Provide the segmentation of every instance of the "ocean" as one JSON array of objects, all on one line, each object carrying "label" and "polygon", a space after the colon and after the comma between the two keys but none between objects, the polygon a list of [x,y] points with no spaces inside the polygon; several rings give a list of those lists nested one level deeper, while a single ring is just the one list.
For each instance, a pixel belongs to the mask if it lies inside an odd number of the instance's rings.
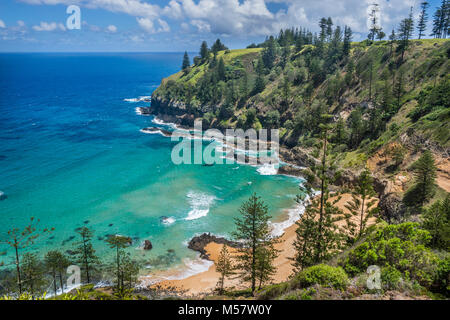
[{"label": "ocean", "polygon": [[[142,263],[142,273],[151,273],[156,270],[178,268],[187,274],[200,271],[207,266],[198,257],[198,253],[187,249],[187,242],[195,235],[207,232],[227,237],[234,229],[234,217],[239,216],[239,206],[255,192],[260,195],[268,206],[276,232],[292,223],[298,216],[299,210],[287,210],[295,207],[295,198],[299,191],[299,178],[271,174],[260,168],[241,164],[207,166],[197,165],[174,165],[171,160],[171,150],[176,143],[158,134],[145,134],[139,130],[149,126],[166,126],[155,122],[153,116],[141,116],[135,113],[136,107],[150,106],[146,99],[159,84],[161,80],[180,69],[183,53],[19,53],[15,54],[0,54],[0,190],[8,196],[0,202],[0,239],[4,239],[8,230],[15,227],[24,227],[32,216],[41,220],[38,226],[56,228],[52,234],[37,239],[36,243],[27,249],[42,255],[50,249],[72,250],[77,239],[75,229],[86,225],[94,230],[94,247],[105,264],[112,259],[113,252],[104,242],[108,234],[121,234],[133,238],[133,244],[128,250],[136,260]],[[0,243],[0,261],[11,264],[13,250]],[[142,242],[147,239],[153,243],[153,250],[145,251],[140,248]]]}]

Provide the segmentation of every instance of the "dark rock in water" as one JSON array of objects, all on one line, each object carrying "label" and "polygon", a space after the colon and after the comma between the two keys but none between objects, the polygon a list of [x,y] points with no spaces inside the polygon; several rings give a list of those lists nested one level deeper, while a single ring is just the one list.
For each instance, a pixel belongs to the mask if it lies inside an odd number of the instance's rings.
[{"label": "dark rock in water", "polygon": [[147,133],[160,132],[163,136],[167,137],[171,137],[172,136],[172,132],[167,130],[161,129],[163,128],[153,127],[146,127],[148,128],[143,128],[141,131],[145,133]]},{"label": "dark rock in water", "polygon": [[52,240],[56,237],[52,236],[48,238],[50,239],[51,240]]},{"label": "dark rock in water", "polygon": [[70,237],[62,241],[61,244],[64,245],[68,242],[70,242],[76,237],[74,236],[70,236]]},{"label": "dark rock in water", "polygon": [[160,216],[160,222],[163,223],[169,218],[166,216]]},{"label": "dark rock in water", "polygon": [[2,200],[6,200],[7,199],[7,195],[2,191],[0,191],[0,202]]},{"label": "dark rock in water", "polygon": [[211,164],[203,163],[202,166],[209,166],[207,167],[211,166],[214,166],[214,163]]},{"label": "dark rock in water", "polygon": [[89,220],[86,220],[82,223],[87,224],[89,223]]},{"label": "dark rock in water", "polygon": [[79,227],[74,229],[76,233],[77,232],[78,232],[83,228]]},{"label": "dark rock in water", "polygon": [[104,239],[104,237],[100,236],[99,236],[96,238],[100,241],[103,241]]},{"label": "dark rock in water", "polygon": [[[150,107],[139,107],[136,109],[139,114],[142,115],[152,115],[152,112]],[[149,100],[147,99],[145,100],[143,101],[145,101]],[[149,102],[152,100],[147,101]]]},{"label": "dark rock in water", "polygon": [[108,227],[112,227],[113,225],[111,222],[108,226]]},{"label": "dark rock in water", "polygon": [[149,240],[144,240],[144,244],[143,249],[146,250],[151,250],[153,246],[152,245],[151,241]]},{"label": "dark rock in water", "polygon": [[194,237],[189,241],[188,248],[192,250],[200,252],[200,257],[204,259],[208,259],[209,261],[209,257],[205,249],[206,245],[210,243],[211,242],[213,242],[221,244],[225,244],[228,246],[236,248],[242,247],[242,244],[241,244],[237,242],[231,241],[221,237],[217,237],[208,233],[203,233],[202,235]]}]

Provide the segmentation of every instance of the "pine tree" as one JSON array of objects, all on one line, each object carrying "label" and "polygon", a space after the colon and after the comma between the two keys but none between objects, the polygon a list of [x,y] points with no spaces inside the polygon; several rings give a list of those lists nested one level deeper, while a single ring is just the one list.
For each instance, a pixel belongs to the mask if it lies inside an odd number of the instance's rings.
[{"label": "pine tree", "polygon": [[264,64],[261,57],[260,57],[257,63],[256,69],[257,75],[254,86],[253,93],[253,94],[257,94],[263,91],[265,87],[264,72]]},{"label": "pine tree", "polygon": [[22,267],[23,275],[23,289],[34,297],[35,293],[40,295],[41,289],[44,283],[42,266],[36,255],[36,254],[28,252],[23,255]]},{"label": "pine tree", "polygon": [[422,207],[432,198],[435,192],[436,186],[436,170],[437,170],[433,156],[431,152],[427,149],[422,155],[412,166],[414,170],[415,183],[406,193],[404,197],[405,203],[410,206],[418,205]]},{"label": "pine tree", "polygon": [[218,64],[217,68],[217,72],[218,80],[221,81],[225,81],[226,79],[226,75],[225,64],[223,58],[220,58]]},{"label": "pine tree", "polygon": [[401,106],[401,98],[405,92],[404,85],[404,72],[405,71],[401,70],[397,73],[399,74],[395,77],[394,75],[394,85],[393,92],[396,98],[397,109],[399,109]]},{"label": "pine tree", "polygon": [[203,62],[204,62],[209,59],[209,51],[208,46],[206,41],[203,41],[201,45],[200,52],[200,56]]},{"label": "pine tree", "polygon": [[428,15],[427,10],[429,6],[429,4],[427,1],[423,1],[421,4],[421,10],[418,23],[417,25],[418,35],[418,39],[421,39],[422,36],[425,35],[428,19]]},{"label": "pine tree", "polygon": [[272,278],[276,273],[277,270],[273,263],[278,255],[279,251],[274,248],[273,243],[265,247],[261,247],[257,249],[256,258],[257,256],[256,263],[256,279],[258,283],[258,291],[264,285],[271,282]]},{"label": "pine tree", "polygon": [[326,38],[327,32],[327,19],[323,17],[319,22],[320,32],[319,36],[320,42],[324,42]]},{"label": "pine tree", "polygon": [[382,30],[381,28],[380,28],[377,33],[377,39],[381,41],[382,40],[386,37],[386,35]]},{"label": "pine tree", "polygon": [[425,210],[425,212],[423,215],[423,222],[422,224],[423,228],[429,231],[431,235],[431,247],[447,250],[450,246],[450,195],[448,195],[443,201],[439,201],[435,202],[432,206]]},{"label": "pine tree", "polygon": [[270,70],[274,67],[273,66],[276,56],[275,40],[273,36],[271,36],[268,41],[267,45],[264,49],[262,53],[262,60],[264,64],[265,67]]},{"label": "pine tree", "polygon": [[332,30],[333,25],[332,18],[330,17],[328,17],[326,24],[326,34],[328,42],[331,41],[332,36],[333,32],[333,28]]},{"label": "pine tree", "polygon": [[370,15],[369,13],[369,17],[371,24],[371,28],[370,26],[368,38],[372,42],[374,41],[376,36],[380,30],[379,26],[378,15],[377,17],[378,5],[376,4],[371,5],[373,6]]},{"label": "pine tree", "polygon": [[287,109],[289,105],[290,91],[290,84],[288,76],[285,75],[283,80],[282,89],[283,96],[284,100],[285,108]]},{"label": "pine tree", "polygon": [[[348,202],[345,206],[349,211],[349,214],[346,214],[347,230],[348,236],[350,243],[353,243],[360,238],[361,238],[366,230],[368,221],[377,211],[375,206],[376,200],[372,199],[376,194],[373,188],[373,179],[366,168],[360,175],[357,183],[352,195],[352,200]],[[357,223],[354,222],[356,218]]]},{"label": "pine tree", "polygon": [[244,100],[248,97],[249,91],[248,75],[247,72],[245,72],[240,82],[239,92],[241,96]]},{"label": "pine tree", "polygon": [[22,277],[20,255],[20,251],[27,248],[35,243],[36,239],[42,235],[52,232],[54,228],[49,229],[45,228],[42,230],[37,230],[37,226],[41,220],[31,217],[29,224],[24,227],[23,229],[15,228],[8,230],[6,238],[0,242],[5,244],[13,248],[15,255],[14,264],[16,265],[16,269],[17,283],[19,291],[21,295],[23,287],[22,282]]},{"label": "pine tree", "polygon": [[258,266],[262,257],[259,253],[263,250],[268,250],[271,254],[264,255],[265,264],[271,265],[277,254],[273,249],[273,245],[277,240],[272,237],[269,222],[270,217],[268,213],[268,208],[260,198],[253,194],[248,201],[244,202],[239,210],[241,215],[241,218],[235,218],[236,230],[233,234],[234,238],[242,243],[242,247],[237,249],[238,253],[236,257],[237,262],[236,269],[239,270],[242,280],[251,283],[252,294],[254,294],[256,287],[256,282],[258,279]]},{"label": "pine tree", "polygon": [[350,53],[352,37],[352,31],[350,27],[345,26],[344,32],[343,49],[343,56],[345,57],[349,55]]},{"label": "pine tree", "polygon": [[70,265],[69,261],[64,254],[57,250],[54,250],[47,252],[45,256],[44,261],[46,268],[52,277],[53,281],[54,292],[55,296],[57,292],[57,277],[59,274],[60,282],[60,286],[62,293],[64,292],[63,281],[63,273],[65,273],[65,269]]},{"label": "pine tree", "polygon": [[448,1],[449,0],[442,0],[441,5],[441,6],[437,8],[435,13],[433,16],[433,27],[432,34],[430,34],[436,38],[446,38],[447,35],[449,31],[449,25],[450,5]]},{"label": "pine tree", "polygon": [[346,144],[348,140],[348,133],[346,127],[346,125],[344,119],[340,117],[336,124],[334,131],[333,140],[334,143],[338,145]]},{"label": "pine tree", "polygon": [[126,288],[125,284],[126,276],[125,267],[131,267],[131,262],[127,254],[124,250],[126,248],[130,245],[130,239],[127,237],[119,235],[114,235],[109,237],[106,241],[109,245],[110,248],[115,250],[115,262],[116,284],[115,288],[116,294],[120,297],[124,297]]},{"label": "pine tree", "polygon": [[404,57],[404,53],[405,53],[409,46],[410,40],[412,36],[414,28],[414,25],[412,13],[412,7],[411,10],[409,17],[402,20],[399,27],[398,32],[398,37],[400,40],[399,47],[401,51],[401,62],[403,62]]},{"label": "pine tree", "polygon": [[190,67],[190,60],[187,52],[185,51],[182,64],[182,69],[183,71]]},{"label": "pine tree", "polygon": [[224,285],[226,277],[227,278],[231,275],[233,274],[234,267],[232,261],[232,259],[228,251],[227,245],[225,244],[224,244],[220,252],[217,263],[215,261],[216,271],[221,274],[218,282],[217,285],[219,292],[219,294],[223,294],[224,290]]},{"label": "pine tree", "polygon": [[83,227],[77,230],[77,232],[81,236],[81,240],[75,244],[79,246],[74,250],[75,254],[75,258],[77,262],[81,265],[85,272],[87,284],[91,282],[91,274],[96,265],[99,263],[99,259],[95,252],[96,252],[92,245],[93,231],[87,227]]},{"label": "pine tree", "polygon": [[229,49],[219,40],[221,39],[217,39],[215,43],[212,45],[211,50],[214,55],[217,55],[218,52],[221,51]]},{"label": "pine tree", "polygon": [[369,62],[369,67],[368,65],[369,71],[369,101],[372,101],[372,88],[373,72],[373,62],[371,59]]},{"label": "pine tree", "polygon": [[390,55],[392,55],[394,42],[396,41],[397,37],[395,33],[395,31],[396,30],[392,29],[392,32],[390,36],[389,37],[390,43],[389,41],[390,45]]},{"label": "pine tree", "polygon": [[[343,212],[334,205],[341,199],[338,195],[332,202],[330,199],[329,186],[329,170],[333,168],[333,161],[329,159],[329,154],[331,146],[329,139],[329,135],[332,130],[332,126],[330,123],[331,115],[322,113],[319,126],[321,131],[319,137],[321,141],[317,148],[318,156],[321,160],[320,165],[315,166],[313,169],[314,174],[307,181],[301,192],[308,195],[312,199],[301,219],[297,224],[296,237],[294,244],[296,250],[293,265],[298,271],[306,267],[328,259],[339,250],[341,246],[342,238],[338,232],[337,222],[343,219]],[[320,196],[313,197],[311,184],[315,174],[320,183]],[[304,197],[300,196],[298,201]]]},{"label": "pine tree", "polygon": [[318,229],[316,248],[315,261],[317,263],[324,259],[330,250],[334,249],[333,242],[335,239],[335,220],[339,211],[334,205],[335,204],[328,201],[329,197],[329,193],[328,182],[329,184],[328,171],[332,165],[328,162],[328,158],[330,147],[329,136],[332,126],[329,122],[332,117],[330,114],[323,114],[321,123],[319,126],[321,131],[320,135],[321,143],[321,163],[317,168],[316,174],[320,181],[320,192],[321,190],[319,206]]}]

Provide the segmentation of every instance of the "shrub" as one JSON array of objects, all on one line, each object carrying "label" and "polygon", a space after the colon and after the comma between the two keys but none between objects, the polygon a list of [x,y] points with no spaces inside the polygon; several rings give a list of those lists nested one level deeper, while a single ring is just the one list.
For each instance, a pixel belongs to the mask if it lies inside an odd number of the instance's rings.
[{"label": "shrub", "polygon": [[340,267],[334,267],[324,264],[320,264],[305,269],[299,273],[296,277],[294,281],[298,286],[304,288],[309,287],[315,284],[318,284],[325,287],[329,287],[337,289],[343,290],[347,287],[348,281],[347,275],[344,270]]},{"label": "shrub", "polygon": [[257,293],[257,299],[261,300],[265,300],[272,299],[281,295],[285,293],[289,288],[289,283],[287,282],[283,282],[285,283],[276,284],[268,286],[264,288]]},{"label": "shrub", "polygon": [[346,272],[352,275],[366,272],[369,265],[377,265],[380,267],[391,267],[402,273],[403,275],[417,281],[422,285],[429,288],[436,276],[439,259],[435,253],[425,246],[429,243],[431,237],[428,231],[420,229],[417,223],[409,222],[397,225],[390,225],[379,228],[374,232],[368,236],[366,240],[350,251],[345,259],[338,264],[343,266]]},{"label": "shrub", "polygon": [[447,296],[447,297],[450,296],[450,255],[447,254],[445,258],[440,260],[437,267],[437,272],[435,280],[433,287],[434,291],[441,293]]},{"label": "shrub", "polygon": [[392,289],[398,289],[400,283],[402,282],[403,278],[403,274],[395,268],[391,266],[388,266],[381,269],[381,278],[382,284],[385,288]]}]

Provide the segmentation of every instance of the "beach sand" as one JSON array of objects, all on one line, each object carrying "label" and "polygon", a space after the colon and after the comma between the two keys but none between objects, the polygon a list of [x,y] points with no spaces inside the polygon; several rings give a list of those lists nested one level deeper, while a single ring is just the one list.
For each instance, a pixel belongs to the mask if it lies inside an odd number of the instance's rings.
[{"label": "beach sand", "polygon": [[[168,289],[182,293],[185,296],[200,296],[211,293],[216,287],[220,275],[216,270],[214,263],[208,270],[191,276],[184,279],[176,280],[164,280],[152,286],[159,289]],[[279,256],[274,260],[274,265],[277,269],[277,272],[273,278],[273,283],[279,283],[287,280],[293,272],[292,261],[289,259],[295,256],[295,250],[293,244],[295,242],[297,225],[293,224],[285,230],[283,234],[280,238],[281,241],[274,246],[279,250]],[[211,242],[205,248],[209,256],[212,261],[217,261],[220,252],[222,248],[222,244]],[[249,286],[243,283],[240,279],[226,279],[225,283],[225,287],[229,289],[243,289]],[[345,212],[344,213],[348,212],[344,205],[351,200],[351,194],[342,194],[340,199],[335,205]],[[371,225],[375,223],[376,219],[372,217],[367,224]],[[231,255],[236,253],[236,249],[228,248]],[[353,220],[357,224],[357,218]],[[330,201],[334,200],[331,197]]]}]

